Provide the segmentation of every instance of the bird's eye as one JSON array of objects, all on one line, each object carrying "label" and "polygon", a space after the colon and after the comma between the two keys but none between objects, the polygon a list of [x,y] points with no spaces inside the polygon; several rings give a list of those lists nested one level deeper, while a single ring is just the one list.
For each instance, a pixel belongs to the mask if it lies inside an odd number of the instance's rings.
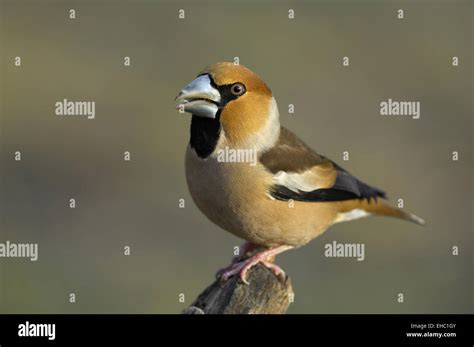
[{"label": "bird's eye", "polygon": [[231,93],[236,96],[240,96],[244,94],[246,90],[244,85],[240,83],[236,83],[231,86]]}]

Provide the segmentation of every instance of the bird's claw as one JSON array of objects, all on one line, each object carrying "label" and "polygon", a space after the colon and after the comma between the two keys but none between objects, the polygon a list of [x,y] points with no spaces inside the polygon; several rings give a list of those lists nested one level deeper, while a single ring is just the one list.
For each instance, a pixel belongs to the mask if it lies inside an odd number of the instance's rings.
[{"label": "bird's claw", "polygon": [[248,277],[248,273],[250,269],[259,263],[261,263],[270,270],[278,277],[285,278],[286,276],[285,272],[277,265],[267,260],[265,256],[266,255],[258,254],[242,261],[233,263],[229,267],[219,270],[216,275],[219,280],[226,281],[233,276],[238,274],[242,282],[249,285]]}]

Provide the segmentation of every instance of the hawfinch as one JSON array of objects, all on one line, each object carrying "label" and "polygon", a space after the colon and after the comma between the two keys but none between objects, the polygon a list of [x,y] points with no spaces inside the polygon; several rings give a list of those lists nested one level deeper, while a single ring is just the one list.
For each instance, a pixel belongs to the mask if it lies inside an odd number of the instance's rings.
[{"label": "hawfinch", "polygon": [[196,79],[183,88],[176,97],[176,104],[181,113],[187,112],[192,114],[189,144],[186,151],[185,166],[188,187],[195,204],[214,223],[231,233],[247,241],[241,248],[243,256],[234,259],[232,264],[217,274],[223,281],[236,274],[247,284],[247,271],[260,262],[278,275],[284,275],[283,271],[272,262],[275,255],[290,249],[300,247],[317,237],[335,223],[352,220],[374,214],[399,218],[421,224],[425,224],[421,218],[391,206],[385,202],[385,192],[363,182],[326,157],[317,153],[289,130],[280,125],[277,104],[270,89],[261,78],[244,66],[231,63],[219,63],[209,66],[199,73]]}]

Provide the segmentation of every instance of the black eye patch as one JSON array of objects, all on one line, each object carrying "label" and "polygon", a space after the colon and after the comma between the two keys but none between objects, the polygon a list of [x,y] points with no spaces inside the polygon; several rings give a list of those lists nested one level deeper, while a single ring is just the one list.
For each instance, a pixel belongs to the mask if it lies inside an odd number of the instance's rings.
[{"label": "black eye patch", "polygon": [[[217,87],[218,90],[221,96],[221,106],[225,106],[227,103],[240,97],[241,95],[236,95],[232,92],[232,88],[234,84],[227,84],[229,85],[225,85]],[[244,94],[246,93],[244,92],[242,95]]]},{"label": "black eye patch", "polygon": [[[227,103],[231,101],[236,99],[244,94],[245,94],[246,90],[245,85],[242,83],[238,83],[243,86],[244,90],[244,92],[240,95],[236,95],[232,92],[232,88],[235,84],[235,83],[219,86],[215,83],[211,75],[207,74],[208,75],[210,79],[211,83],[212,86],[218,90],[221,96],[221,100],[218,106],[221,107],[225,106]],[[206,75],[206,74],[202,74],[202,75]],[[198,77],[201,76],[200,74]]]}]

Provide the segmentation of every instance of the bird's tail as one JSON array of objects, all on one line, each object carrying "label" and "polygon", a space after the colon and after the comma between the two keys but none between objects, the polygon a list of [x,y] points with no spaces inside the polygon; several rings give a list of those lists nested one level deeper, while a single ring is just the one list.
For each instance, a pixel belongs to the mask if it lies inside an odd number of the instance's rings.
[{"label": "bird's tail", "polygon": [[373,198],[369,200],[365,199],[363,200],[349,200],[343,208],[347,210],[355,208],[361,209],[371,214],[393,217],[409,221],[415,223],[419,225],[425,225],[426,223],[423,219],[413,214],[394,207],[388,204],[385,200],[381,199],[374,200]]}]

